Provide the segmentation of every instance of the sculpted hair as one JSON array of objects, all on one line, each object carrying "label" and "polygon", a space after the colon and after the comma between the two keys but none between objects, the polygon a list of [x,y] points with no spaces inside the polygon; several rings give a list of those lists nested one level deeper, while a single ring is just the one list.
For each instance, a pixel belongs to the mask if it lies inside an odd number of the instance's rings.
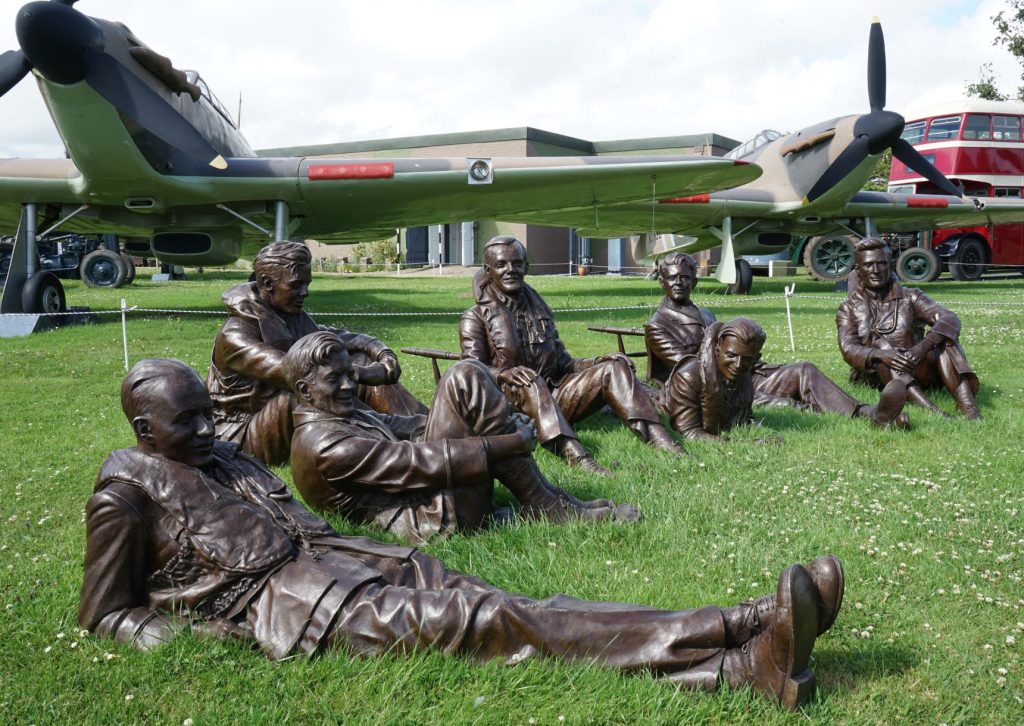
[{"label": "sculpted hair", "polygon": [[154,404],[159,398],[158,393],[163,387],[173,385],[170,381],[175,377],[189,379],[201,386],[206,387],[198,375],[190,366],[178,360],[161,358],[139,360],[123,380],[120,393],[122,408],[127,419],[131,422],[138,417],[152,414]]},{"label": "sculpted hair", "polygon": [[257,281],[265,275],[274,276],[276,271],[288,269],[293,270],[300,266],[310,266],[312,262],[312,254],[303,242],[277,241],[262,248],[257,255],[253,264],[253,268]]},{"label": "sculpted hair", "polygon": [[859,257],[868,252],[880,249],[885,250],[888,256],[891,260],[891,251],[887,243],[880,238],[874,237],[869,237],[861,240],[855,245],[855,257]]},{"label": "sculpted hair", "polygon": [[488,241],[483,248],[485,264],[490,265],[493,260],[491,250],[500,246],[510,246],[517,247],[519,251],[525,259],[527,255],[526,247],[517,239],[511,236],[495,236]]},{"label": "sculpted hair", "polygon": [[282,360],[282,369],[290,387],[296,394],[296,384],[300,381],[308,381],[308,377],[320,366],[326,363],[334,351],[345,351],[345,346],[339,337],[333,332],[322,330],[310,334],[302,338],[291,347]]},{"label": "sculpted hair", "polygon": [[766,340],[766,334],[756,321],[742,317],[738,317],[724,323],[718,334],[717,340],[720,341],[727,337],[733,337],[745,344],[755,344],[759,353]]},{"label": "sculpted hair", "polygon": [[687,266],[692,274],[695,278],[697,270],[697,264],[694,258],[688,254],[679,252],[673,252],[661,258],[658,262],[657,268],[660,279],[664,279],[668,273],[667,268],[670,266]]}]

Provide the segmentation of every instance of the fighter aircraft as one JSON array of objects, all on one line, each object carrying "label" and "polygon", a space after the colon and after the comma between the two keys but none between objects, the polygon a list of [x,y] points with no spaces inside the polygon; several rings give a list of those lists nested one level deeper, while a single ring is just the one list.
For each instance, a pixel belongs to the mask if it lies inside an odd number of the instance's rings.
[{"label": "fighter aircraft", "polygon": [[89,17],[72,7],[76,0],[28,2],[18,13],[15,27],[20,48],[0,54],[0,96],[32,72],[70,158],[44,160],[0,159],[0,229],[19,229],[0,312],[54,312],[64,307],[64,293],[56,276],[34,270],[35,240],[54,231],[115,233],[128,238],[127,251],[178,265],[225,265],[271,240],[300,235],[326,242],[356,241],[392,236],[396,228],[477,219],[517,220],[529,211],[544,210],[551,224],[562,224],[561,215],[586,209],[605,208],[658,195],[672,197],[708,192],[747,183],[760,175],[760,168],[745,161],[697,156],[396,159],[257,158],[229,115],[196,72],[176,69],[170,60],[145,45],[125,24]]},{"label": "fighter aircraft", "polygon": [[[1024,221],[1024,204],[1021,200],[968,198],[903,138],[904,117],[884,109],[886,98],[886,60],[881,22],[874,18],[869,35],[868,72],[869,113],[830,119],[790,134],[767,130],[728,153],[726,157],[758,164],[765,174],[748,184],[724,191],[659,199],[656,205],[637,203],[571,215],[568,222],[582,237],[613,238],[648,231],[633,250],[636,258],[659,256],[673,250],[694,252],[722,245],[721,261],[714,276],[740,293],[749,291],[751,268],[741,255],[766,255],[786,249],[795,239],[806,235],[851,234],[860,235]],[[941,195],[911,195],[861,191],[885,150],[891,148],[894,156],[945,193]],[[543,224],[548,217],[544,211],[536,211],[523,220]]]}]

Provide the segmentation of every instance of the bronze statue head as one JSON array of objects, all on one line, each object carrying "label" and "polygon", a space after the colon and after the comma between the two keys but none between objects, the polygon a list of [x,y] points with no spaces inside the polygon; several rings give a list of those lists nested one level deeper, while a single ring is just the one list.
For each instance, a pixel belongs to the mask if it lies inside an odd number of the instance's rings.
[{"label": "bronze statue head", "polygon": [[892,259],[890,250],[886,242],[879,238],[868,237],[858,242],[855,248],[855,260],[857,273],[861,287],[874,292],[883,292],[888,289],[891,284],[892,274]]},{"label": "bronze statue head", "polygon": [[305,300],[309,293],[309,285],[311,281],[311,252],[302,242],[279,241],[263,247],[254,260],[253,267],[258,293],[263,301],[277,311],[295,315],[301,312]]},{"label": "bronze statue head", "polygon": [[673,252],[661,258],[658,263],[658,274],[660,284],[666,296],[674,303],[678,305],[687,305],[691,302],[690,297],[697,284],[697,264],[693,257],[685,253]]},{"label": "bronze statue head", "polygon": [[755,321],[740,317],[723,324],[719,332],[715,350],[716,362],[719,372],[726,381],[733,382],[749,373],[760,358],[766,335],[761,327]]},{"label": "bronze statue head", "polygon": [[529,269],[525,247],[516,238],[509,236],[496,236],[487,242],[484,247],[484,271],[488,278],[488,283],[501,292],[507,295],[518,295],[522,289],[524,278]]},{"label": "bronze statue head", "polygon": [[138,449],[195,467],[207,466],[212,460],[214,437],[213,406],[205,385],[194,370],[180,361],[169,359],[145,359],[136,364],[125,378],[121,388],[122,408],[135,433]]},{"label": "bronze statue head", "polygon": [[340,416],[350,416],[354,408],[357,385],[354,378],[350,360],[343,342],[335,333],[325,330],[312,333],[299,340],[289,350],[281,363],[285,377],[301,403]]}]

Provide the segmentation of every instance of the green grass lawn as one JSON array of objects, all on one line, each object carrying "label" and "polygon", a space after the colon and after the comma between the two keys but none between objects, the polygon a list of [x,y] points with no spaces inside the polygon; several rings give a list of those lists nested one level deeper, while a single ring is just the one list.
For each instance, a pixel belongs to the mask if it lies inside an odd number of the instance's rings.
[{"label": "green grass lawn", "polygon": [[[541,597],[561,591],[579,597],[637,602],[671,608],[732,603],[769,592],[783,567],[831,552],[843,559],[847,576],[846,600],[835,627],[818,641],[814,656],[820,696],[800,714],[786,714],[746,691],[704,696],[586,665],[537,661],[514,667],[425,653],[409,658],[356,659],[336,656],[272,663],[246,646],[181,638],[157,653],[141,653],[78,633],[75,619],[84,547],[84,505],[107,452],[134,444],[117,398],[123,371],[121,326],[112,315],[99,325],[66,328],[27,338],[0,340],[0,431],[0,722],[17,724],[63,722],[244,723],[399,722],[564,723],[1024,723],[1024,456],[1024,280],[1015,278],[971,284],[933,283],[926,292],[958,313],[964,324],[963,344],[983,384],[979,399],[985,420],[978,426],[913,410],[910,433],[874,430],[861,421],[780,410],[756,411],[762,427],[739,430],[728,444],[686,444],[694,457],[677,462],[640,444],[619,424],[601,413],[578,426],[582,440],[615,475],[600,481],[570,470],[545,451],[536,456],[551,481],[584,498],[605,496],[638,504],[646,518],[634,527],[524,524],[429,545],[427,552],[513,591]],[[309,310],[345,313],[319,320],[371,333],[393,346],[457,347],[456,315],[393,316],[393,312],[450,313],[472,305],[469,278],[316,277]],[[838,381],[847,381],[833,323],[839,296],[800,276],[793,304],[797,353],[790,353],[781,281],[756,279],[751,299],[724,297],[718,284],[703,282],[694,298],[724,319],[743,314],[757,319],[769,333],[764,357],[770,361],[811,360]],[[561,334],[575,356],[610,352],[614,338],[586,331],[587,325],[641,326],[661,296],[656,283],[640,279],[532,277],[554,309],[629,308],[556,314]],[[145,276],[123,290],[92,290],[68,283],[69,303],[114,310],[122,297],[138,307],[217,311],[221,291],[247,277],[242,272],[209,272],[177,285],[152,284]],[[179,357],[204,374],[221,316],[182,314],[131,316],[128,327],[130,360],[154,356]],[[403,381],[425,401],[432,395],[433,380],[427,360],[402,355]],[[754,446],[766,432],[785,437],[781,446]],[[861,400],[877,401],[877,392],[843,383]],[[945,392],[934,396],[941,407],[954,412],[953,400]],[[332,519],[342,532],[370,533]]]}]

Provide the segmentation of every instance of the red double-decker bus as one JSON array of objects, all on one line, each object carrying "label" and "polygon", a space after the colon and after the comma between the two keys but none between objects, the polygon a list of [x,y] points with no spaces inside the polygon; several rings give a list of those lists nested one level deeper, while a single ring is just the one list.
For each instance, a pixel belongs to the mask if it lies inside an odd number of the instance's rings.
[{"label": "red double-decker bus", "polygon": [[[1022,122],[1024,107],[1021,103],[961,99],[928,108],[924,113],[907,122],[902,136],[969,196],[1021,198],[1024,187],[1024,139]],[[976,280],[992,265],[1024,265],[1024,223],[939,230],[924,234],[923,247],[932,249],[954,278],[960,280]],[[889,191],[896,193],[943,193],[895,158],[891,167]],[[920,279],[936,278],[942,269],[937,264],[936,269]]]}]

